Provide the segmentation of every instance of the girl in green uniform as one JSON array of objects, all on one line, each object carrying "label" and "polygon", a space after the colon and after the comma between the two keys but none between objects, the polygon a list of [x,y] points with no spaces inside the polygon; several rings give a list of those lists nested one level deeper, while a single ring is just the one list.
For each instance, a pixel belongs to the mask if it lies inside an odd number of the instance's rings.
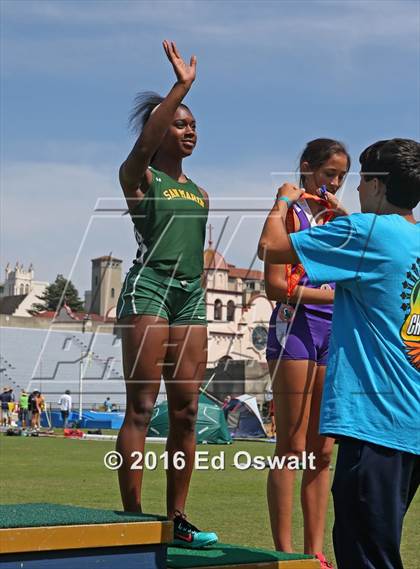
[{"label": "girl in green uniform", "polygon": [[207,360],[206,313],[201,279],[203,271],[203,251],[208,210],[208,194],[183,174],[182,161],[193,152],[197,139],[195,119],[188,107],[182,103],[196,76],[196,57],[192,57],[189,64],[183,61],[174,43],[165,41],[163,47],[176,75],[176,81],[165,99],[150,93],[140,95],[131,118],[140,135],[120,170],[120,181],[134,225],[139,253],[125,280],[117,308],[117,315],[122,334],[123,361],[127,395],[126,415],[117,440],[117,449],[124,459],[118,473],[123,506],[126,511],[141,512],[142,470],[132,468],[140,453],[144,453],[145,438],[163,374],[167,392],[170,427],[167,443],[167,516],[174,521],[175,544],[196,548],[215,543],[217,539],[216,533],[200,531],[186,520],[184,510],[194,462],[195,446],[195,427],[198,405],[199,388],[202,382]]}]

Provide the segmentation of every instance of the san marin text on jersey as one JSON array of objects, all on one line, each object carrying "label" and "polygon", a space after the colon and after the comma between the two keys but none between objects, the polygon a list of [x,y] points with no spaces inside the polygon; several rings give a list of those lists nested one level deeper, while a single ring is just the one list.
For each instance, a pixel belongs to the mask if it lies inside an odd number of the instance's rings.
[{"label": "san marin text on jersey", "polygon": [[182,189],[171,188],[162,192],[165,197],[170,200],[173,199],[185,199],[190,200],[196,203],[202,207],[205,208],[205,203],[203,199],[187,191]]}]

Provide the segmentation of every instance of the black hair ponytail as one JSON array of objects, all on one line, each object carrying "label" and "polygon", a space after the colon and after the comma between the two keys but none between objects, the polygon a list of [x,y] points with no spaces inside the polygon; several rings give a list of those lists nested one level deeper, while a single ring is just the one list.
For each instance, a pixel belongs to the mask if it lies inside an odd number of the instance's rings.
[{"label": "black hair ponytail", "polygon": [[[152,91],[142,91],[137,94],[134,100],[134,105],[129,116],[129,127],[132,132],[138,136],[140,135],[146,123],[150,117],[153,111],[159,104],[163,102],[164,98],[157,93]],[[189,108],[184,103],[179,105],[191,112]]]},{"label": "black hair ponytail", "polygon": [[129,117],[129,124],[130,130],[138,136],[142,131],[153,110],[165,99],[158,94],[151,91],[144,91],[137,94],[134,100],[134,105]]}]

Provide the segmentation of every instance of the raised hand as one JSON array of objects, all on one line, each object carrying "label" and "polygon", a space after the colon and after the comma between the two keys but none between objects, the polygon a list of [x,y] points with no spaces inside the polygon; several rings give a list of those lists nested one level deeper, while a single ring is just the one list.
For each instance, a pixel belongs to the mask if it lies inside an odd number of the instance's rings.
[{"label": "raised hand", "polygon": [[166,54],[174,69],[178,82],[190,87],[196,76],[196,65],[197,61],[195,56],[191,57],[189,65],[183,60],[176,46],[175,42],[170,42],[164,39],[163,46]]}]

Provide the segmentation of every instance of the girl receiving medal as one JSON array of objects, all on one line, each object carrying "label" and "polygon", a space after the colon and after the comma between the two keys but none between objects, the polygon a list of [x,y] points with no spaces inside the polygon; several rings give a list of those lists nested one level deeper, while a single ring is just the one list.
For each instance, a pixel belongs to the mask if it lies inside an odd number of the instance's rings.
[{"label": "girl receiving medal", "polygon": [[[329,486],[329,466],[334,440],[318,435],[319,411],[327,360],[334,296],[334,283],[325,283],[319,288],[311,284],[301,265],[278,265],[265,263],[266,292],[269,299],[277,301],[270,323],[266,355],[272,380],[277,434],[275,454],[279,456],[301,456],[303,451],[314,452],[316,470],[305,470],[302,477],[301,498],[304,521],[304,553],[317,555],[324,567],[329,567],[322,553]],[[343,144],[331,139],[317,139],[308,143],[300,159],[300,185],[303,190],[295,203],[280,195],[277,199],[289,205],[286,217],[287,233],[308,229],[315,225],[325,223],[335,216],[347,214],[334,196],[342,184],[350,166],[350,158]],[[287,469],[274,469],[269,472],[267,493],[272,533],[276,549],[288,552],[293,551],[291,530],[292,526],[293,494],[295,471]]]}]

